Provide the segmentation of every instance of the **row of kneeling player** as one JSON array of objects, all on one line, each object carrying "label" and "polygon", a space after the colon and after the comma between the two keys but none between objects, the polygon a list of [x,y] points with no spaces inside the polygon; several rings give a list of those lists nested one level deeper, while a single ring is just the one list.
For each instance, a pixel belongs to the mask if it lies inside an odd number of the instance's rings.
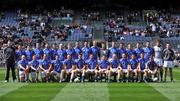
[{"label": "row of kneeling player", "polygon": [[[36,59],[36,55],[33,55],[32,60],[33,61],[27,62],[26,59],[25,55],[22,55],[21,59],[18,63],[18,67],[20,80],[22,82],[38,82],[39,80],[39,73],[42,80],[42,82],[62,82],[66,81],[71,82],[78,82],[93,81],[97,82],[98,81],[102,81],[111,82],[112,80],[118,82],[134,82],[132,81],[141,82],[148,81],[148,82],[152,80],[152,74],[153,76],[154,80],[158,78],[158,67],[155,61],[153,56],[151,56],[150,60],[148,61],[147,62],[145,58],[144,60],[144,55],[142,52],[141,57],[141,58],[137,60],[135,55],[132,55],[131,59],[129,61],[127,58],[126,54],[122,54],[122,59],[118,60],[117,55],[113,53],[113,58],[110,60],[107,59],[106,55],[103,55],[99,61],[95,60],[94,61],[93,55],[90,55],[90,58],[86,61],[85,62],[82,58],[82,54],[80,54],[77,60],[73,60],[70,55],[68,55],[66,60],[62,62],[62,61],[59,60],[59,56],[57,55],[56,54],[56,59],[52,61],[47,59],[47,55],[44,55],[42,60],[38,60]],[[30,81],[29,77],[31,74],[31,80],[33,81]]]}]

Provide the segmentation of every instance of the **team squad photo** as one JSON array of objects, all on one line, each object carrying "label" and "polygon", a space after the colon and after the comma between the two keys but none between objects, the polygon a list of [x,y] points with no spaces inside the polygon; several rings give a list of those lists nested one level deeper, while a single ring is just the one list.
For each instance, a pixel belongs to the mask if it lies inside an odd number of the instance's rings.
[{"label": "team squad photo", "polygon": [[0,101],[180,101],[180,13],[180,0],[0,0]]},{"label": "team squad photo", "polygon": [[101,47],[98,47],[96,41],[93,41],[93,44],[90,48],[88,42],[84,42],[81,47],[79,42],[76,42],[74,48],[69,42],[67,45],[59,44],[54,44],[50,45],[47,43],[42,44],[36,43],[34,47],[27,45],[28,46],[17,45],[17,49],[14,48],[11,41],[8,41],[7,46],[4,50],[5,57],[6,61],[6,69],[7,67],[6,73],[5,82],[9,82],[9,72],[11,69],[14,83],[17,79],[20,82],[60,82],[58,83],[65,82],[92,82],[125,82],[166,82],[167,70],[169,70],[170,77],[170,81],[173,82],[173,73],[172,75],[173,62],[175,58],[175,55],[169,43],[166,43],[165,49],[162,47],[159,40],[156,40],[154,47],[151,47],[150,42],[146,42],[144,46],[142,46],[142,43],[137,42],[135,48],[131,44],[127,44],[127,48],[124,43],[117,44],[113,41],[108,49],[106,46],[106,43],[101,42]]}]

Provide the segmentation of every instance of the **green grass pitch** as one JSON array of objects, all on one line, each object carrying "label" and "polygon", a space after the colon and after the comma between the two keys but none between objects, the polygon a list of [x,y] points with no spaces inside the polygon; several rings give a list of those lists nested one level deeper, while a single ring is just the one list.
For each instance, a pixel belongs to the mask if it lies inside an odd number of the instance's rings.
[{"label": "green grass pitch", "polygon": [[169,82],[165,83],[11,83],[13,82],[7,83],[3,83],[4,77],[4,73],[5,73],[4,69],[0,69],[0,101],[153,101],[151,100],[158,101],[180,101],[180,68],[175,68],[173,72],[174,72],[174,76],[175,82],[173,83]]}]

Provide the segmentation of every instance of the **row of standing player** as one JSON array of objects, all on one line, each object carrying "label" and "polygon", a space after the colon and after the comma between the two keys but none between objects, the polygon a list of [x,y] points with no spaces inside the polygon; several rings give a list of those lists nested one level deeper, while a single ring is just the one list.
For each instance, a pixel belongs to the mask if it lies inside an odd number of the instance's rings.
[{"label": "row of standing player", "polygon": [[[152,51],[149,51],[149,58],[147,61],[147,57],[144,57],[144,51],[140,52],[140,56],[138,58],[137,53],[132,53],[129,60],[128,54],[126,53],[122,53],[120,60],[118,58],[118,54],[114,53],[112,54],[112,58],[108,59],[107,58],[107,54],[105,54],[101,55],[102,59],[98,61],[95,57],[94,59],[94,53],[90,54],[90,58],[86,60],[84,59],[83,58],[83,53],[81,54],[82,53],[79,54],[77,59],[72,58],[72,55],[70,54],[67,55],[67,59],[66,59],[62,62],[58,54],[55,55],[55,60],[50,61],[50,60],[46,54],[44,54],[44,56],[42,60],[36,62],[38,63],[33,64],[36,59],[37,61],[36,55],[33,55],[33,57],[36,57],[35,60],[34,59],[30,62],[28,63],[26,62],[22,63],[20,62],[24,61],[25,55],[23,55],[23,57],[18,64],[27,64],[23,66],[21,65],[18,66],[21,68],[19,74],[20,77],[26,77],[25,75],[29,69],[30,68],[26,69],[26,65],[29,64],[27,67],[30,67],[32,70],[33,81],[36,81],[35,76],[37,79],[37,71],[41,70],[41,76],[44,82],[45,81],[49,81],[50,77],[52,77],[52,75],[56,74],[58,82],[59,81],[64,81],[65,74],[71,74],[70,77],[70,82],[72,82],[77,75],[78,74],[82,75],[81,76],[81,80],[83,83],[85,75],[88,75],[88,79],[97,81],[100,78],[104,77],[110,82],[111,77],[113,74],[117,74],[117,82],[122,81],[120,80],[124,81],[128,80],[129,81],[134,80],[139,81],[143,81],[143,76],[145,73],[145,77],[147,81],[150,81],[151,74],[154,74],[155,77],[158,77],[158,74],[160,74],[160,80],[162,81],[163,70],[162,65],[163,67],[163,59],[160,57],[163,57],[163,51],[160,45],[159,41],[157,41],[157,43],[153,50],[151,47]],[[112,43],[112,46],[110,49],[115,48],[113,45],[115,43]],[[95,48],[96,43],[94,42],[93,44]],[[94,79],[92,74],[95,74]],[[157,73],[159,69],[160,73]],[[138,47],[139,42],[136,46]],[[150,48],[149,45],[148,48]]]},{"label": "row of standing player", "polygon": [[18,56],[18,61],[20,60],[22,55],[26,55],[28,61],[31,61],[32,59],[32,55],[35,54],[37,59],[38,60],[42,59],[43,54],[46,54],[49,60],[55,60],[55,55],[59,55],[59,59],[62,61],[64,61],[67,57],[67,55],[71,55],[71,58],[74,59],[78,59],[78,55],[81,54],[83,55],[83,59],[88,61],[90,54],[93,54],[94,59],[98,60],[99,59],[104,55],[106,55],[108,59],[111,59],[113,54],[117,54],[117,55],[119,59],[122,58],[122,54],[124,53],[127,54],[128,58],[129,59],[130,59],[132,54],[136,54],[136,57],[139,58],[140,58],[140,55],[142,52],[145,53],[145,57],[147,61],[150,59],[150,55],[153,54],[154,54],[154,49],[151,47],[149,42],[147,42],[145,47],[143,48],[142,48],[140,43],[137,43],[135,49],[133,49],[131,44],[128,44],[127,50],[125,47],[124,43],[120,43],[120,47],[119,48],[115,47],[115,42],[112,42],[112,46],[111,47],[107,49],[105,44],[102,44],[102,48],[98,47],[97,46],[95,40],[92,47],[88,47],[88,43],[86,42],[85,42],[83,47],[81,48],[78,41],[73,49],[71,46],[71,44],[69,44],[67,45],[67,49],[62,46],[64,45],[60,44],[58,50],[55,45],[54,43],[52,46],[52,48],[50,48],[48,43],[45,44],[45,48],[41,48],[39,43],[37,43],[35,48],[31,49],[30,45],[23,49],[21,45],[18,45],[18,48],[16,52]]}]

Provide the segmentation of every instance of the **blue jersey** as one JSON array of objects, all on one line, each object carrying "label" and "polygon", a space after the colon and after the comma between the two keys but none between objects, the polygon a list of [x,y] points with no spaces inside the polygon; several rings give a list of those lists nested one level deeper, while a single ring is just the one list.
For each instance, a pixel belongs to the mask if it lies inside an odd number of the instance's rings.
[{"label": "blue jersey", "polygon": [[39,62],[37,60],[33,60],[29,62],[29,65],[36,69],[38,69],[39,65]]},{"label": "blue jersey", "polygon": [[36,59],[39,60],[42,58],[43,53],[42,49],[33,49],[35,56],[36,54]]},{"label": "blue jersey", "polygon": [[76,62],[78,69],[82,69],[85,63],[86,62],[82,59],[77,59]]},{"label": "blue jersey", "polygon": [[18,57],[17,58],[18,61],[21,60],[22,55],[25,55],[25,52],[22,50],[17,50],[16,53]]},{"label": "blue jersey", "polygon": [[91,52],[91,49],[88,47],[84,47],[82,48],[83,58],[85,61],[89,59],[89,56]]},{"label": "blue jersey", "polygon": [[75,55],[75,59],[78,59],[79,54],[82,53],[82,52],[81,48],[77,47],[75,49],[74,47]]},{"label": "blue jersey", "polygon": [[66,67],[66,69],[71,69],[73,64],[75,64],[75,63],[71,58],[70,60],[66,59],[64,62],[64,64]]},{"label": "blue jersey", "polygon": [[144,70],[146,67],[146,59],[142,58],[141,58],[139,59],[138,60],[139,64],[140,62],[140,66],[141,70]]},{"label": "blue jersey", "polygon": [[40,63],[45,70],[49,69],[51,62],[51,61],[47,59],[43,59]]},{"label": "blue jersey", "polygon": [[154,69],[155,71],[155,67],[157,67],[157,65],[155,61],[148,61],[147,63],[147,67],[149,67],[149,69],[153,71]]},{"label": "blue jersey", "polygon": [[59,59],[60,61],[64,61],[66,56],[66,51],[62,49],[60,50],[61,49],[57,50],[57,54],[59,57]]},{"label": "blue jersey", "polygon": [[131,57],[134,53],[135,54],[137,53],[133,50],[129,49],[125,52],[127,52],[127,55],[128,59],[131,59]]},{"label": "blue jersey", "polygon": [[138,60],[134,59],[130,59],[129,62],[129,63],[131,67],[132,70],[133,68],[133,70],[137,68],[138,64]]},{"label": "blue jersey", "polygon": [[91,48],[91,52],[93,56],[93,59],[97,60],[100,52],[100,49],[97,47],[92,46]]},{"label": "blue jersey", "polygon": [[59,73],[60,73],[61,70],[63,66],[62,62],[59,60],[52,60],[51,62],[54,68],[54,72],[55,71]]},{"label": "blue jersey", "polygon": [[149,61],[150,57],[154,52],[154,49],[150,47],[145,47],[147,48],[144,48],[145,57],[146,61]]},{"label": "blue jersey", "polygon": [[69,49],[71,50],[66,49],[66,54],[71,56],[72,59],[74,59],[75,52],[74,49]]},{"label": "blue jersey", "polygon": [[118,52],[119,56],[120,60],[122,58],[122,54],[126,54],[126,50],[124,48],[120,48],[119,50],[119,54]]},{"label": "blue jersey", "polygon": [[55,49],[51,49],[52,56],[52,60],[55,60],[55,57],[57,53]]},{"label": "blue jersey", "polygon": [[140,48],[136,48],[135,50],[136,54],[136,58],[139,59],[140,58],[140,54],[144,52],[144,50]]},{"label": "blue jersey", "polygon": [[120,65],[122,69],[128,69],[129,61],[126,59],[120,59]]},{"label": "blue jersey", "polygon": [[109,62],[106,60],[101,60],[99,63],[100,68],[103,69],[107,69],[109,65]]},{"label": "blue jersey", "polygon": [[43,51],[43,53],[47,55],[47,59],[50,60],[51,60],[51,54],[52,56],[51,51],[52,50],[45,48]]},{"label": "blue jersey", "polygon": [[32,59],[33,53],[34,55],[33,51],[29,50],[27,50],[25,51],[26,59],[29,61],[33,60]]},{"label": "blue jersey", "polygon": [[109,58],[113,58],[112,57],[113,54],[117,54],[118,56],[118,49],[114,47],[114,49],[112,46],[110,49],[109,47],[109,51],[110,53]]},{"label": "blue jersey", "polygon": [[[18,63],[18,65],[20,65],[24,68],[26,68],[28,64],[28,61],[26,60],[20,60]],[[22,70],[21,68],[20,70]]]},{"label": "blue jersey", "polygon": [[112,68],[117,68],[119,65],[119,61],[117,60],[111,60],[110,63],[112,66]]},{"label": "blue jersey", "polygon": [[85,62],[88,64],[89,69],[95,69],[96,65],[98,64],[97,60],[93,59],[90,59]]}]

